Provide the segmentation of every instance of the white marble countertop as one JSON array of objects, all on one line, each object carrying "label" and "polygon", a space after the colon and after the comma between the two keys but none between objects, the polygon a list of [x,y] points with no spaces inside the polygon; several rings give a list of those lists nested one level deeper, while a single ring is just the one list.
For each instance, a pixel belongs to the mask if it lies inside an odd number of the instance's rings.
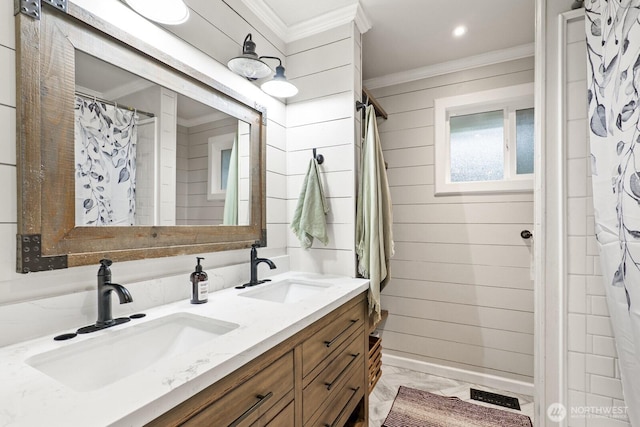
[{"label": "white marble countertop", "polygon": [[[209,303],[194,306],[186,300],[157,307],[145,311],[146,317],[66,341],[54,341],[53,337],[66,331],[0,348],[0,426],[139,426],[155,418],[293,335],[367,289],[368,280],[315,274],[290,272],[272,277],[273,282],[261,285],[266,287],[288,278],[305,279],[332,285],[316,294],[296,303],[287,304],[237,296],[248,290],[227,289],[209,294]],[[157,362],[134,374],[95,390],[80,392],[66,386],[27,364],[29,357],[87,340],[99,340],[120,330],[181,311],[238,324],[238,328],[184,353]],[[107,354],[110,350],[106,345],[104,350]]]}]

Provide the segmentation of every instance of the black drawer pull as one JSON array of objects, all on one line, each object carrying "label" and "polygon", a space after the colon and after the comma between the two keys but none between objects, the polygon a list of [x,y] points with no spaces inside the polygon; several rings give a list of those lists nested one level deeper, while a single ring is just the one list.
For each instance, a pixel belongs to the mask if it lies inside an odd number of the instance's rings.
[{"label": "black drawer pull", "polygon": [[361,353],[356,353],[358,354],[352,354],[350,355],[352,358],[349,362],[336,377],[331,383],[325,383],[327,390],[331,390],[332,388],[339,379],[344,375],[360,354]]},{"label": "black drawer pull", "polygon": [[[350,329],[351,325],[348,326],[348,327],[341,332],[335,337],[330,341],[324,341],[324,345],[325,344],[327,348],[331,347],[340,337]],[[357,318],[356,320],[350,320],[351,324],[354,324],[358,322]]]},{"label": "black drawer pull", "polygon": [[350,388],[353,392],[351,396],[349,398],[347,402],[332,424],[324,424],[324,427],[336,427],[338,422],[343,416],[348,407],[351,400],[357,393],[359,391],[360,387],[356,387],[358,388]]},{"label": "black drawer pull", "polygon": [[266,401],[273,396],[273,392],[270,392],[265,395],[258,395],[256,396],[259,400],[255,403],[234,421],[228,427],[235,427],[248,417],[254,412]]}]

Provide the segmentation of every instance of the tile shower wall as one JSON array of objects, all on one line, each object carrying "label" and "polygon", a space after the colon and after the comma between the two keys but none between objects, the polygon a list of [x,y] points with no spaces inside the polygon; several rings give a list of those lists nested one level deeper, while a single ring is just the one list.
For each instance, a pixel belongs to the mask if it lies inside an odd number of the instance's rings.
[{"label": "tile shower wall", "polygon": [[314,148],[325,157],[325,161],[320,167],[326,197],[330,206],[330,212],[327,218],[329,243],[326,247],[316,240],[309,250],[302,249],[296,236],[289,229],[287,246],[293,269],[351,276],[355,275],[354,233],[355,179],[355,148],[358,137],[354,128],[355,100],[360,91],[360,34],[354,24],[346,24],[337,28],[288,44],[287,75],[300,90],[299,94],[287,103],[287,198],[281,202],[286,205],[288,222],[292,220],[300,191]]},{"label": "tile shower wall", "polygon": [[[254,85],[227,70],[224,62],[241,51],[240,44],[248,32],[252,32],[262,54],[283,56],[284,44],[245,9],[242,16],[222,0],[189,3],[194,8],[204,5],[215,5],[215,12],[210,16],[194,12],[191,19],[195,22],[195,34],[175,36],[143,20],[117,0],[74,0],[77,4],[88,9],[172,55],[256,102],[268,108],[267,155],[267,211],[268,247],[260,251],[263,256],[276,256],[286,254],[287,239],[286,210],[283,204],[277,201],[286,199],[286,181],[277,177],[284,177],[286,172],[285,151],[285,107],[283,103],[267,96]],[[15,47],[13,1],[1,1],[0,6],[0,89],[0,184],[0,253],[0,305],[6,305],[20,301],[31,301],[52,296],[68,294],[95,289],[96,266],[79,267],[63,270],[22,275],[15,272],[15,238],[17,231],[16,158],[16,110]],[[112,269],[116,278],[124,284],[190,272],[193,266],[193,255],[117,263]],[[217,267],[238,264],[248,261],[248,250],[205,254],[204,268],[211,270]],[[206,48],[189,46],[182,40],[189,39],[194,40],[206,40]],[[0,324],[0,334],[8,326]],[[47,332],[43,324],[43,333]]]},{"label": "tile shower wall", "polygon": [[434,196],[434,154],[433,101],[437,98],[532,82],[534,64],[533,57],[517,60],[372,90],[373,94],[389,114],[388,120],[379,120],[379,130],[385,157],[394,209],[394,234],[396,253],[391,263],[391,280],[382,293],[382,307],[391,313],[381,330],[385,354],[529,383],[533,383],[533,283],[530,276],[531,243],[520,238],[521,229],[532,229],[533,213],[533,193],[448,196]]},{"label": "tile shower wall", "polygon": [[[571,408],[585,407],[606,408],[625,406],[620,378],[620,373],[607,306],[603,281],[600,272],[600,264],[594,229],[594,215],[589,164],[588,134],[586,94],[586,47],[584,31],[584,17],[577,14],[575,19],[568,21],[566,47],[566,79],[564,83],[567,95],[566,148],[566,173],[567,241],[568,305],[567,309],[568,327],[567,333],[568,403]],[[590,418],[577,415],[568,417],[568,427],[610,426],[615,427],[629,426],[628,422],[622,419]]]}]

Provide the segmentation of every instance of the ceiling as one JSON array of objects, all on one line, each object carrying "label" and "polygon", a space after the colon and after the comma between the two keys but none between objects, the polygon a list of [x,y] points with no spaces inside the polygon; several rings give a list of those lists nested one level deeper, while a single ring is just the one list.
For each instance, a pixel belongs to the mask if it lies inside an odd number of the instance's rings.
[{"label": "ceiling", "polygon": [[[371,27],[363,36],[363,79],[367,80],[423,68],[497,51],[511,50],[528,45],[529,49],[515,49],[520,52],[525,51],[533,52],[532,45],[534,41],[534,0],[359,0]],[[306,22],[339,9],[357,4],[358,0],[260,0],[288,27],[301,26]],[[456,38],[451,34],[457,25],[465,25],[469,31],[462,37]]]},{"label": "ceiling", "polygon": [[[76,91],[81,94],[101,100],[108,100],[120,102],[128,96],[134,94],[144,97],[143,91],[159,86],[128,71],[76,49],[75,64],[75,73]],[[188,127],[223,119],[231,117],[230,116],[209,106],[181,94],[177,92],[177,112],[179,124]],[[120,105],[126,108],[134,108],[125,101]]]}]

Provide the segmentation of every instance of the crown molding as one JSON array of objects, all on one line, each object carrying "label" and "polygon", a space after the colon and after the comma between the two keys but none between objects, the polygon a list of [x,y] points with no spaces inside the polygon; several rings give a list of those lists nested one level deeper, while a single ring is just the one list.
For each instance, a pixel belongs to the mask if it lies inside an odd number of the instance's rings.
[{"label": "crown molding", "polygon": [[534,56],[535,50],[535,44],[531,43],[506,49],[493,51],[482,54],[414,69],[373,78],[363,81],[363,86],[368,89],[372,89],[400,84],[418,80],[461,71],[508,61]]},{"label": "crown molding", "polygon": [[369,20],[359,3],[356,3],[333,11],[289,27],[286,41],[287,43],[311,36],[354,21],[358,27],[359,30],[362,34],[370,29],[371,25]]},{"label": "crown molding", "polygon": [[369,19],[359,3],[354,4],[340,8],[325,14],[297,24],[288,27],[263,0],[241,0],[244,5],[253,13],[284,42],[288,43],[323,32],[347,23],[354,21],[359,29],[360,33],[364,33],[372,27]]},{"label": "crown molding", "polygon": [[155,83],[142,78],[137,78],[134,80],[132,80],[122,85],[112,88],[102,94],[105,99],[113,100],[142,91],[151,87],[156,86]]},{"label": "crown molding", "polygon": [[365,11],[358,2],[355,17],[355,22],[361,34],[365,33],[373,27],[369,18],[366,14]]},{"label": "crown molding", "polygon": [[219,121],[224,119],[228,119],[231,117],[221,111],[216,112],[191,119],[177,118],[177,124],[182,126],[188,128],[208,123]]},{"label": "crown molding", "polygon": [[116,87],[112,88],[105,92],[101,92],[78,85],[76,85],[76,91],[80,92],[85,95],[94,96],[97,98],[109,100],[115,100],[120,98],[146,89],[157,85],[156,84],[145,79],[139,78]]},{"label": "crown molding", "polygon": [[253,13],[270,29],[283,41],[287,42],[288,31],[288,27],[272,9],[262,0],[241,0],[244,5]]}]

